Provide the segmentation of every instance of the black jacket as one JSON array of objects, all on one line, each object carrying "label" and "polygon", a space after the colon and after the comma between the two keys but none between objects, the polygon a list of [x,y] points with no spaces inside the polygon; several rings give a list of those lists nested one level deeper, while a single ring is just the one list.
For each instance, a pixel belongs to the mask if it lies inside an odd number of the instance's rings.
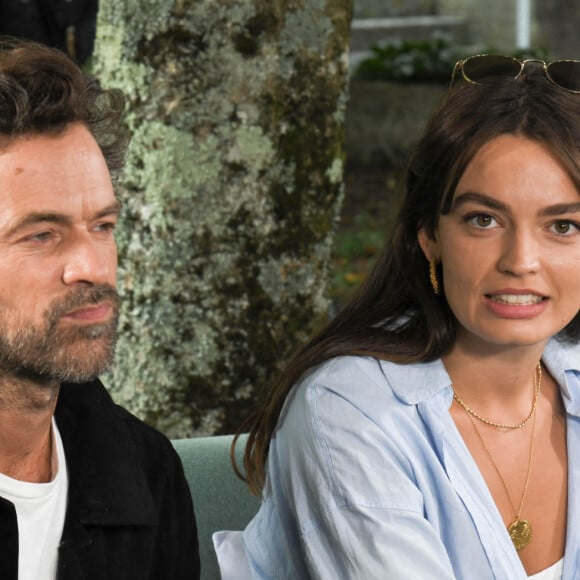
[{"label": "black jacket", "polygon": [[[85,384],[62,385],[55,417],[63,442],[69,478],[69,497],[59,554],[57,580],[190,580],[199,578],[199,559],[197,533],[190,493],[179,458],[168,439],[113,403],[100,381]],[[0,498],[0,579],[17,580],[17,552],[18,546],[15,509],[12,504]]]}]

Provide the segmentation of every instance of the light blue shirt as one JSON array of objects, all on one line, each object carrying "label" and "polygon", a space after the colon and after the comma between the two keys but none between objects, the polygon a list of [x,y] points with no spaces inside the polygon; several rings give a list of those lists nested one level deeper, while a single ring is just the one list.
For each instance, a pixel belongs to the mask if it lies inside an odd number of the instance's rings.
[{"label": "light blue shirt", "polygon": [[[300,580],[402,579],[525,580],[526,574],[489,491],[449,412],[452,399],[451,381],[440,359],[431,363],[402,365],[361,357],[337,357],[312,370],[293,391],[284,408],[270,448],[268,463],[268,486],[262,508],[243,533],[244,546],[254,578]],[[569,474],[567,539],[562,579],[580,578],[580,419],[580,346],[569,347],[551,340],[544,353],[543,362],[560,386],[567,415],[567,437]]]}]

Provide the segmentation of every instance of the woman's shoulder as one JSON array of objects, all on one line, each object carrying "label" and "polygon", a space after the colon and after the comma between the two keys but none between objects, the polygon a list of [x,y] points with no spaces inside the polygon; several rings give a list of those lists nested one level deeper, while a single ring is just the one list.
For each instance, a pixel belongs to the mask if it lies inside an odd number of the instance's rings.
[{"label": "woman's shoulder", "polygon": [[414,405],[445,388],[450,388],[450,380],[441,359],[429,362],[416,362],[403,364],[367,356],[340,356],[329,360],[310,370],[303,378],[299,387],[304,390],[319,388],[329,390],[349,400],[358,396],[373,393],[378,394],[382,397],[393,396],[403,404]]},{"label": "woman's shoulder", "polygon": [[[287,400],[272,442],[271,453],[277,455],[276,464],[299,465],[304,469],[323,472],[328,479],[344,468],[363,462],[375,465],[380,464],[391,473],[390,477],[410,478],[412,458],[429,453],[430,438],[425,436],[426,425],[417,406],[404,401],[397,393],[398,388],[403,389],[404,380],[414,372],[428,373],[428,369],[438,366],[431,363],[417,363],[402,365],[362,356],[341,356],[328,361],[312,369],[295,388]],[[339,490],[343,478],[338,476],[334,482]]]},{"label": "woman's shoulder", "polygon": [[[423,429],[415,402],[417,398],[428,396],[425,380],[435,392],[439,385],[449,385],[448,377],[441,363],[416,363],[403,365],[363,356],[341,356],[332,359],[310,370],[290,393],[280,417],[279,427],[299,431],[292,436],[310,438],[323,431],[336,432],[346,429],[365,430],[372,428],[397,440],[403,432]],[[443,370],[439,370],[440,378],[432,379],[438,375],[432,370],[440,365]]]}]

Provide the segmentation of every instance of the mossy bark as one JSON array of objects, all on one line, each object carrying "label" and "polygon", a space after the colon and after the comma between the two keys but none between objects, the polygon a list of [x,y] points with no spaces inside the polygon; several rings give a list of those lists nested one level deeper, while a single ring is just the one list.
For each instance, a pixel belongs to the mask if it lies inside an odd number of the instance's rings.
[{"label": "mossy bark", "polygon": [[120,257],[119,287],[123,300],[116,364],[106,381],[116,400],[171,437],[229,432],[235,429],[289,356],[327,312],[326,287],[332,239],[343,195],[344,126],[351,0],[102,0],[99,13],[95,70],[105,86],[121,88],[128,97],[127,119],[133,135],[125,181],[120,193],[125,209],[117,232]]}]

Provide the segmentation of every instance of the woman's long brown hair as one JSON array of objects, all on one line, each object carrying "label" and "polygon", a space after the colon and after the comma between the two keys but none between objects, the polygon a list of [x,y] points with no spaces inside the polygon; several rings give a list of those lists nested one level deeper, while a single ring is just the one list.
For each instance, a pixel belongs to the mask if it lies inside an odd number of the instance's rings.
[{"label": "woman's long brown hair", "polygon": [[[501,80],[484,86],[461,83],[453,89],[432,117],[411,159],[407,172],[404,198],[388,244],[364,284],[342,311],[295,355],[258,410],[241,425],[232,445],[232,456],[239,434],[249,431],[243,462],[245,474],[241,474],[234,461],[234,469],[247,483],[252,493],[261,497],[266,481],[266,466],[269,447],[283,404],[292,388],[307,370],[333,357],[345,355],[365,355],[405,364],[436,359],[449,351],[455,341],[455,321],[444,296],[436,296],[430,287],[427,262],[417,242],[417,230],[422,227],[434,233],[439,215],[448,213],[456,186],[470,160],[485,143],[503,134],[519,135],[542,143],[566,169],[580,191],[580,96],[550,84],[541,70],[528,70],[518,81]],[[580,336],[580,314],[558,335],[562,340],[576,341]]]}]

